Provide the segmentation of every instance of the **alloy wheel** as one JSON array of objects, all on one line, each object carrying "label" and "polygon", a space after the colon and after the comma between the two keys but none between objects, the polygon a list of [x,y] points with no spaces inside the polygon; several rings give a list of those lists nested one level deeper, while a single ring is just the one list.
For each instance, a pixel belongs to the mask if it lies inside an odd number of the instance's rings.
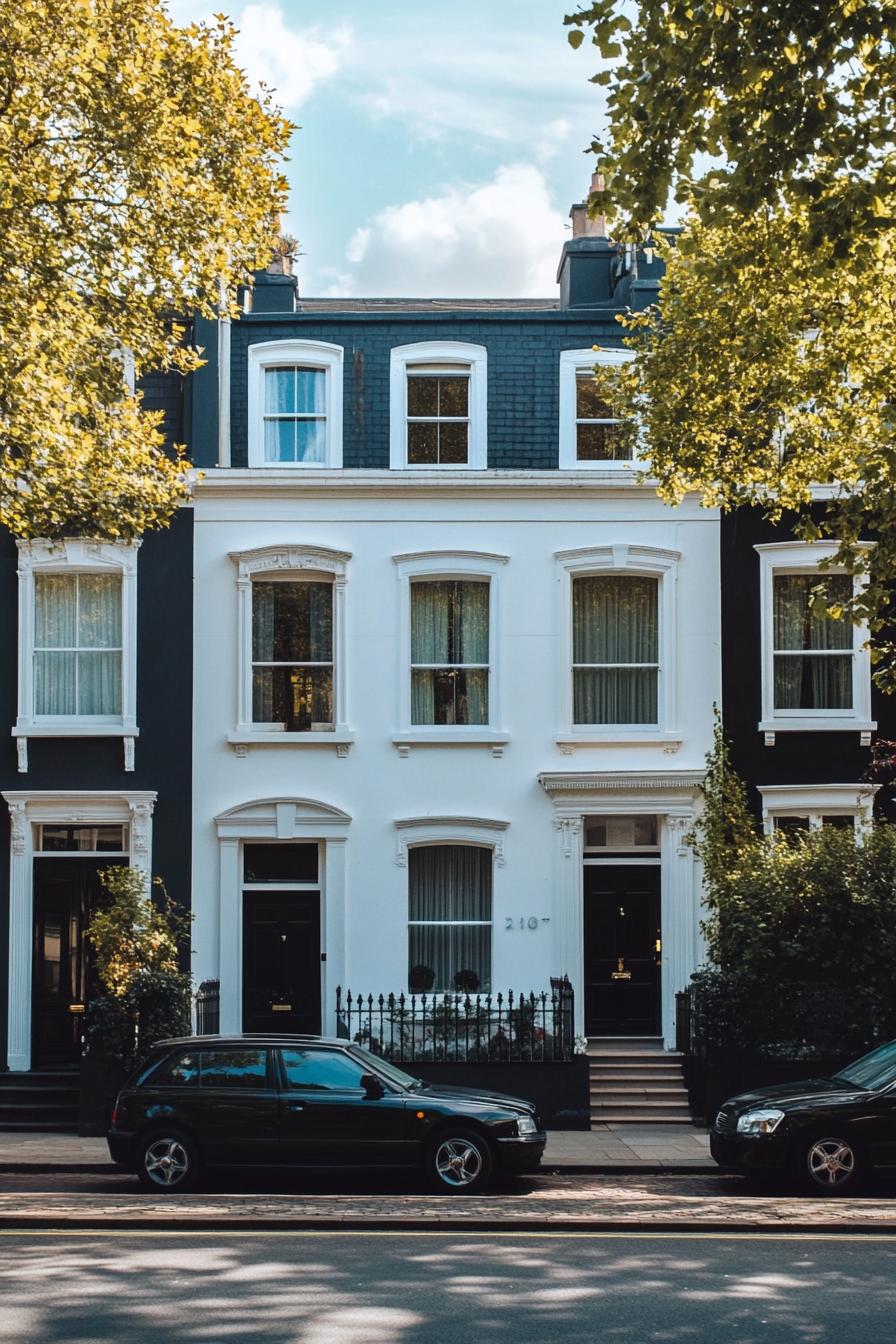
[{"label": "alloy wheel", "polygon": [[189,1170],[190,1160],[186,1148],[178,1138],[166,1137],[154,1141],[147,1146],[144,1156],[144,1168],[149,1179],[156,1185],[170,1188],[182,1182]]},{"label": "alloy wheel", "polygon": [[856,1168],[856,1155],[854,1150],[847,1142],[837,1138],[823,1138],[814,1141],[808,1149],[806,1158],[808,1171],[814,1184],[826,1189],[838,1189],[852,1181]]},{"label": "alloy wheel", "polygon": [[451,1138],[445,1140],[438,1146],[435,1156],[435,1166],[440,1179],[451,1187],[460,1188],[472,1185],[479,1177],[483,1168],[482,1154],[475,1143],[465,1138]]}]

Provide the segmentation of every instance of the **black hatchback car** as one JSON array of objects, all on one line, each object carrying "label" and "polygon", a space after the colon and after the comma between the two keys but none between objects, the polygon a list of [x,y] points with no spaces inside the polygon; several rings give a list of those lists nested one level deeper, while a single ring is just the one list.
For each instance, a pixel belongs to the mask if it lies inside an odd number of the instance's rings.
[{"label": "black hatchback car", "polygon": [[118,1094],[107,1139],[113,1161],[136,1173],[144,1189],[172,1193],[192,1188],[204,1167],[295,1166],[390,1166],[422,1168],[436,1188],[450,1192],[474,1192],[498,1172],[528,1172],[537,1169],[547,1140],[534,1106],[527,1101],[487,1091],[427,1084],[353,1043],[320,1037],[247,1035],[185,1038],[161,1042]]},{"label": "black hatchback car", "polygon": [[777,1085],[733,1097],[720,1108],[710,1133],[711,1154],[720,1165],[747,1173],[778,1172],[794,1175],[803,1186],[816,1194],[838,1195],[854,1189],[871,1170],[896,1170],[896,1041],[883,1045],[828,1078],[811,1078],[798,1083]]}]

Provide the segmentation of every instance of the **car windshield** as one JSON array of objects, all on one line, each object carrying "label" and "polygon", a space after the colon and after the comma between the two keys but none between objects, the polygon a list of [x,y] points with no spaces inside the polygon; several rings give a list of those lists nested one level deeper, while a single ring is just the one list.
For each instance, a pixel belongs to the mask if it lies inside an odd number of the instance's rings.
[{"label": "car windshield", "polygon": [[835,1075],[835,1079],[844,1081],[853,1086],[872,1091],[881,1090],[896,1081],[896,1040],[874,1050],[852,1063]]},{"label": "car windshield", "polygon": [[358,1045],[352,1045],[352,1053],[366,1065],[372,1065],[375,1072],[401,1087],[410,1088],[419,1084],[421,1080],[412,1076],[375,1054]]}]

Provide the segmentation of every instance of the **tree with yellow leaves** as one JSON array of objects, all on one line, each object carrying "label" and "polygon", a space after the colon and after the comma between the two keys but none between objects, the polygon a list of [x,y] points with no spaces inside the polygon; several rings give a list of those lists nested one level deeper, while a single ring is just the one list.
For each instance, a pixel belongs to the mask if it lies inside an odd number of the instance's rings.
[{"label": "tree with yellow leaves", "polygon": [[167,523],[187,493],[185,461],[165,454],[159,414],[146,411],[127,376],[165,368],[188,374],[202,361],[177,317],[235,310],[236,287],[266,262],[287,188],[279,166],[293,127],[276,111],[267,92],[253,96],[233,57],[234,29],[222,15],[207,23],[176,27],[158,0],[0,0],[0,407],[0,522],[19,537],[78,535],[126,539]]}]

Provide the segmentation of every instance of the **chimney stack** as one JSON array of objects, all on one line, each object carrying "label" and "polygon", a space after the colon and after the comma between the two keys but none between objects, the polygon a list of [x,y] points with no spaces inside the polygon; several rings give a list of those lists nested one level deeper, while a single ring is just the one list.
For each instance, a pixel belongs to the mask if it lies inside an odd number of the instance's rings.
[{"label": "chimney stack", "polygon": [[[611,268],[615,253],[607,234],[606,217],[602,214],[590,218],[587,201],[573,205],[570,211],[572,223],[572,237],[564,244],[557,276],[560,287],[560,303],[562,308],[605,307],[613,302],[613,286]],[[596,170],[591,177],[591,193],[602,192],[605,188],[603,174]]]}]

